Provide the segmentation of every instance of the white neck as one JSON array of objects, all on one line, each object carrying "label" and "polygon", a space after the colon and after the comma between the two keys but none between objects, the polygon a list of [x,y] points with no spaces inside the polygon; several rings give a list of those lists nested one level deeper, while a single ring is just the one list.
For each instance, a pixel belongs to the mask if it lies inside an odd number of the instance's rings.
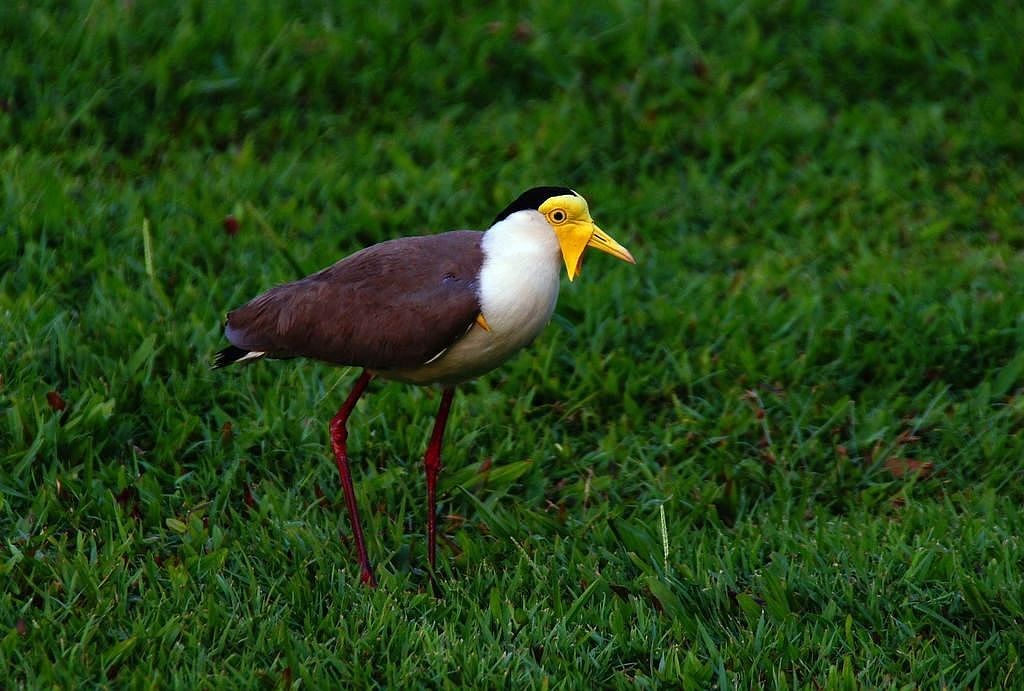
[{"label": "white neck", "polygon": [[497,223],[486,232],[483,241],[484,262],[480,278],[480,296],[484,315],[493,329],[529,333],[525,342],[530,342],[549,320],[557,300],[561,267],[560,247],[553,230],[541,213],[532,211],[518,211]]}]

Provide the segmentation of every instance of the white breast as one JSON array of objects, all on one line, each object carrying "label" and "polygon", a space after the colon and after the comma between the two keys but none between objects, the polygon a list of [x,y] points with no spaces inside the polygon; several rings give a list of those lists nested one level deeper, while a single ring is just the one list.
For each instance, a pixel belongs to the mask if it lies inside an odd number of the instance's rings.
[{"label": "white breast", "polygon": [[535,211],[519,211],[496,224],[485,233],[482,244],[484,261],[481,271],[479,292],[482,313],[491,331],[474,324],[466,335],[432,361],[419,368],[378,373],[382,376],[418,384],[439,383],[451,385],[470,379],[496,367],[534,340],[551,318],[558,296],[561,265],[560,249],[553,230],[541,214]]}]

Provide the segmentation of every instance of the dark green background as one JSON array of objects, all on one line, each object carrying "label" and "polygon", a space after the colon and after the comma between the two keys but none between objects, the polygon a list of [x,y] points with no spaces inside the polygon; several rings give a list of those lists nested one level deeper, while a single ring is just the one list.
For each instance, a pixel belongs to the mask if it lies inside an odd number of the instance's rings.
[{"label": "dark green background", "polygon": [[[624,2],[499,4],[397,3],[10,2],[0,6],[0,666],[13,686],[351,686],[710,687],[994,686],[1019,684],[1023,618],[1024,279],[1024,13],[1017,2]],[[376,593],[360,587],[325,426],[352,382],[352,373],[298,360],[210,373],[224,311],[266,287],[316,269],[366,244],[400,235],[485,225],[518,192],[539,184],[571,185],[589,199],[596,221],[637,255],[636,268],[591,254],[577,283],[566,284],[553,324],[528,352],[461,392],[453,408],[442,488],[444,601],[431,598],[424,573],[422,453],[438,398],[435,391],[376,383],[350,424],[358,493],[383,585]]]}]

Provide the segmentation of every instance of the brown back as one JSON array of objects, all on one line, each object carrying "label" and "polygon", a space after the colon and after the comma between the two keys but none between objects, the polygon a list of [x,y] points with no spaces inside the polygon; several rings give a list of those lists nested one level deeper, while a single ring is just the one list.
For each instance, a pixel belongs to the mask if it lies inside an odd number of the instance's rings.
[{"label": "brown back", "polygon": [[409,368],[423,364],[466,334],[479,312],[478,278],[483,259],[481,244],[483,233],[475,231],[455,231],[431,236],[400,238],[371,246],[301,280],[277,286],[228,314],[225,334],[232,345],[251,351],[264,351],[271,357],[303,356],[333,363],[379,369]]}]

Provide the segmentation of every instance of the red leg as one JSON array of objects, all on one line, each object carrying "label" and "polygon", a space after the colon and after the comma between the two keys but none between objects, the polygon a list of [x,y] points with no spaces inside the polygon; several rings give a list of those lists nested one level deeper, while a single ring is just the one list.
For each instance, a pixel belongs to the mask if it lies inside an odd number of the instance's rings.
[{"label": "red leg", "polygon": [[441,451],[443,436],[455,388],[451,387],[443,391],[441,403],[424,460],[426,476],[428,497],[428,558],[432,581],[436,563],[436,484],[438,475],[441,468]]},{"label": "red leg", "polygon": [[329,431],[349,515],[361,569],[361,582],[375,588],[377,583],[369,561],[357,507],[351,474],[349,469],[346,444],[347,438],[347,421],[361,395],[363,394],[373,375],[364,370],[347,399],[330,423]]}]

